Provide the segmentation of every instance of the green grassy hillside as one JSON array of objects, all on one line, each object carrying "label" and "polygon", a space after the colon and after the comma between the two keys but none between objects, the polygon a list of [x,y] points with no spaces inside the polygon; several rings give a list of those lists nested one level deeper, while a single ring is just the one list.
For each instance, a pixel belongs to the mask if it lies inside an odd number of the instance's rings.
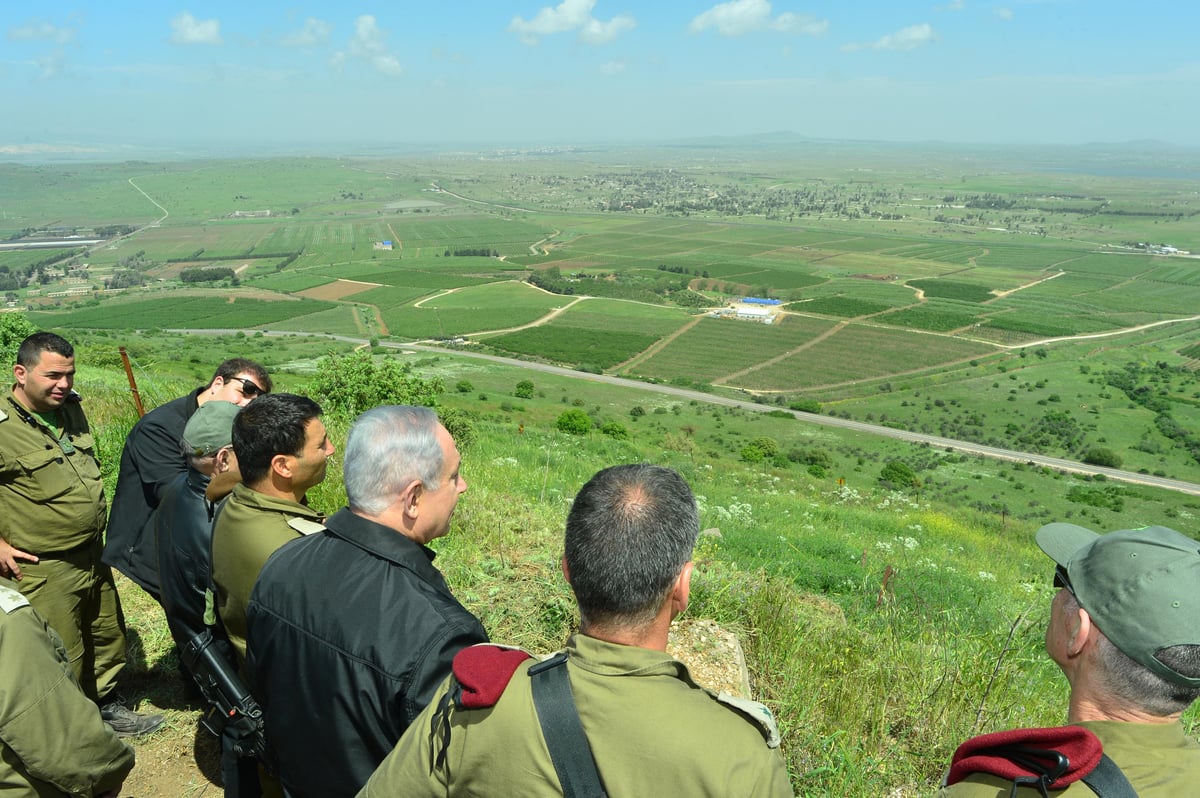
[{"label": "green grassy hillside", "polygon": [[[689,617],[716,620],[738,632],[746,649],[755,694],[775,711],[784,734],[784,750],[797,795],[923,795],[931,792],[958,741],[972,734],[1011,726],[1060,724],[1065,718],[1065,684],[1041,651],[1042,632],[1052,591],[1050,562],[1032,544],[1037,522],[993,515],[862,482],[855,488],[797,467],[754,462],[699,444],[708,434],[745,437],[733,429],[769,433],[783,419],[753,419],[693,405],[652,404],[630,389],[592,389],[576,380],[536,375],[533,399],[512,396],[520,370],[427,356],[412,365],[448,384],[443,405],[475,410],[477,440],[464,450],[463,473],[469,485],[449,536],[438,541],[439,562],[456,594],[482,619],[493,639],[543,651],[558,648],[576,624],[574,606],[558,568],[564,518],[573,494],[596,469],[618,462],[651,461],[679,469],[696,492],[706,533],[696,553],[697,568]],[[134,418],[118,371],[93,366],[82,369],[79,382],[98,430],[110,483],[123,437]],[[127,603],[144,681],[153,696],[169,693],[177,676],[159,608],[134,596]],[[269,362],[283,389],[304,391],[316,339],[299,338],[283,352],[284,342],[251,354]],[[554,428],[560,411],[582,405],[592,416],[622,423],[633,435],[569,435]],[[142,382],[158,401],[177,395],[201,378],[194,363],[186,380],[167,364],[141,370]],[[336,460],[325,483],[309,495],[316,507],[332,512],[344,502]],[[204,352],[253,350],[255,338],[229,337]],[[170,710],[175,733],[192,728],[194,710]],[[330,418],[335,446],[345,441],[346,422]],[[138,743],[148,758],[171,737]],[[81,357],[106,350],[95,340],[81,347]],[[628,413],[633,406],[652,408],[643,415]]]}]

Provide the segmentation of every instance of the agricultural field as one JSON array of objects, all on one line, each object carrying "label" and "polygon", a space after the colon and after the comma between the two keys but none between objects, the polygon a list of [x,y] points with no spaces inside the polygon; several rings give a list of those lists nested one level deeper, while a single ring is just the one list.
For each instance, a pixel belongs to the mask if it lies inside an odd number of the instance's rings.
[{"label": "agricultural field", "polygon": [[969,307],[945,300],[933,300],[920,305],[878,315],[873,319],[879,323],[911,329],[935,332],[949,332],[970,327],[978,321],[980,316]]},{"label": "agricultural field", "polygon": [[579,367],[609,369],[632,358],[684,325],[689,318],[677,309],[643,305],[625,301],[597,298],[575,304],[543,325],[495,337],[481,336],[478,340],[506,353],[542,358]]},{"label": "agricultural field", "polygon": [[778,357],[807,344],[834,327],[835,322],[799,316],[785,316],[777,324],[767,325],[724,319],[704,318],[675,338],[665,347],[648,358],[637,363],[632,369],[637,375],[669,381],[682,380],[688,383],[719,383],[730,375],[770,359]]},{"label": "agricultural field", "polygon": [[116,330],[125,329],[154,330],[167,328],[226,329],[250,329],[268,327],[274,323],[330,309],[332,304],[310,300],[265,300],[234,296],[188,295],[165,295],[152,299],[105,303],[75,310],[56,312],[36,311],[29,314],[34,323],[49,328],[83,328]]},{"label": "agricultural field", "polygon": [[[570,298],[548,294],[518,282],[501,282],[446,291],[427,300],[398,307],[380,308],[380,312],[391,334],[407,339],[444,338],[512,328],[533,323],[555,309],[565,306]],[[367,302],[369,294],[358,297]]]},{"label": "agricultural field", "polygon": [[[848,386],[1041,339],[1104,333],[1193,314],[1200,305],[1200,273],[1191,260],[1159,255],[1120,237],[1146,223],[1109,213],[1114,230],[1072,209],[1069,197],[1109,198],[1121,212],[1165,212],[1155,238],[1180,248],[1200,238],[1200,221],[1176,210],[1182,196],[1172,183],[1024,173],[1010,166],[983,166],[956,179],[931,167],[937,157],[922,155],[928,173],[911,174],[911,163],[883,153],[863,154],[869,173],[838,158],[828,163],[856,169],[854,178],[761,153],[680,173],[641,162],[632,150],[514,164],[483,158],[466,170],[461,159],[297,159],[209,161],[165,164],[2,167],[12,180],[0,187],[0,203],[45,210],[47,223],[89,208],[93,215],[79,224],[101,224],[122,207],[136,226],[169,214],[157,225],[63,262],[61,274],[86,261],[86,288],[106,288],[117,267],[138,269],[156,287],[171,286],[186,266],[228,267],[238,274],[223,290],[255,289],[235,302],[264,302],[271,294],[319,303],[295,312],[276,302],[255,324],[407,340],[483,335],[499,350],[602,368],[627,367],[650,378],[708,383],[736,375],[729,387],[775,395],[833,383]],[[45,254],[5,253],[0,262],[31,284],[17,295],[18,306],[62,309],[64,319],[110,329],[156,317],[154,312],[126,314],[118,304],[121,288],[78,297],[81,281],[57,278],[59,263],[36,267]],[[660,349],[655,346],[687,320],[646,327],[601,304],[611,321],[585,303],[554,319],[546,315],[572,302],[574,293],[642,300],[676,311],[724,307],[744,296],[767,296],[791,303],[778,326],[704,320]],[[795,353],[838,321],[866,316],[905,344],[868,344],[881,358],[854,357],[835,345],[848,331]],[[525,277],[556,274],[558,297],[516,285]],[[185,305],[173,319],[232,318],[204,304],[198,314]],[[65,192],[61,213],[41,188],[78,186]],[[102,213],[97,196],[112,194]],[[474,200],[460,201],[438,185]],[[996,346],[953,339],[980,338]],[[910,345],[923,356],[903,356]]]},{"label": "agricultural field", "polygon": [[927,370],[993,353],[995,348],[986,344],[947,337],[852,323],[833,334],[774,363],[755,368],[738,378],[735,384],[748,390],[795,391],[817,389],[824,393],[843,383]]}]

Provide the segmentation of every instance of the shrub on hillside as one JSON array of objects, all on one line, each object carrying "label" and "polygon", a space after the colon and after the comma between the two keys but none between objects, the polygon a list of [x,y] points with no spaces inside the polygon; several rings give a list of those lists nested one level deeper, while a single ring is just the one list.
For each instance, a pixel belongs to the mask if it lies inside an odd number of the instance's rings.
[{"label": "shrub on hillside", "polygon": [[565,411],[559,416],[556,422],[557,429],[568,434],[579,435],[585,435],[591,430],[593,423],[591,418],[582,410],[573,408]]},{"label": "shrub on hillside", "polygon": [[603,424],[600,428],[601,433],[617,440],[626,440],[630,437],[627,428],[618,422],[614,421],[610,421]]},{"label": "shrub on hillside", "polygon": [[891,460],[882,468],[879,479],[885,486],[900,489],[921,488],[921,482],[912,468],[901,460]]},{"label": "shrub on hillside", "polygon": [[1084,463],[1105,467],[1117,468],[1121,468],[1123,462],[1121,457],[1116,453],[1110,449],[1102,447],[1092,447],[1085,452],[1082,459]]},{"label": "shrub on hillside", "polygon": [[368,351],[359,350],[345,356],[331,354],[319,360],[315,377],[309,387],[310,395],[321,405],[324,413],[350,419],[367,410],[380,405],[401,404],[437,407],[437,397],[445,390],[441,378],[424,379],[415,375],[410,365],[402,365],[391,359],[375,360]]}]

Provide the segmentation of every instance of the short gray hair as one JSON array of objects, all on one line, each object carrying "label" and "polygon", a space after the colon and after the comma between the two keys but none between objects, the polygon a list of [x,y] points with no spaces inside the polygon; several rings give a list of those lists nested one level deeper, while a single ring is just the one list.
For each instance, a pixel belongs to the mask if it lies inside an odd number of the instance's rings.
[{"label": "short gray hair", "polygon": [[352,424],[344,453],[343,478],[350,508],[368,515],[377,515],[395,501],[403,487],[416,478],[430,491],[438,487],[444,464],[443,451],[436,434],[439,423],[436,413],[428,407],[388,405],[374,408],[361,414]]},{"label": "short gray hair", "polygon": [[[1097,647],[1097,657],[1100,667],[1097,681],[1111,695],[1143,712],[1158,717],[1168,717],[1185,710],[1200,697],[1200,689],[1172,683],[1128,656],[1106,637],[1093,622],[1093,629],[1100,632]],[[1200,676],[1200,645],[1178,645],[1158,650],[1155,656],[1176,671],[1193,678]],[[1069,613],[1079,610],[1078,600],[1068,592],[1064,609]]]}]

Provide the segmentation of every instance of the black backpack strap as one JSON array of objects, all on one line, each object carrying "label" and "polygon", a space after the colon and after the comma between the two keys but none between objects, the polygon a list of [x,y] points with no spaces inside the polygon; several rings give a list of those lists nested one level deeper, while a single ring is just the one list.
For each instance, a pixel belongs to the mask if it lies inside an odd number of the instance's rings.
[{"label": "black backpack strap", "polygon": [[1106,754],[1102,754],[1100,761],[1094,769],[1081,780],[1101,798],[1137,798],[1137,793],[1118,765]]},{"label": "black backpack strap", "polygon": [[604,789],[585,733],[581,724],[570,686],[566,666],[567,654],[563,652],[529,668],[528,673],[532,680],[532,694],[540,725],[565,798],[606,798],[607,794]]}]

